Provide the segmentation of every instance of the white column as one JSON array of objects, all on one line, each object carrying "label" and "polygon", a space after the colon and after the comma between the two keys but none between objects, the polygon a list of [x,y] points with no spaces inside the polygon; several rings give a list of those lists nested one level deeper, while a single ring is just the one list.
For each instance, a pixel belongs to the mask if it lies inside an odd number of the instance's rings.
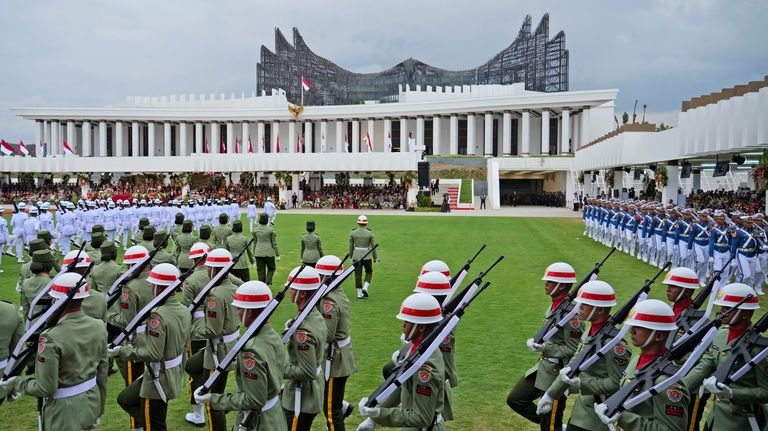
[{"label": "white column", "polygon": [[230,122],[227,122],[226,127],[226,131],[227,135],[226,140],[226,149],[228,154],[234,153],[234,123]]},{"label": "white column", "polygon": [[209,149],[212,154],[219,154],[221,153],[220,149],[221,145],[220,128],[218,122],[211,122],[210,126],[211,132],[211,139],[209,143]]},{"label": "white column", "polygon": [[296,153],[296,125],[295,121],[291,120],[288,124],[289,125],[288,132],[288,153]]},{"label": "white column", "polygon": [[79,154],[79,149],[76,142],[75,131],[75,125],[74,121],[68,121],[66,131],[67,141],[70,147],[71,147],[75,154]]},{"label": "white column", "polygon": [[424,139],[424,120],[423,116],[419,116],[417,117],[416,126],[416,145],[423,148],[425,144]]},{"label": "white column", "polygon": [[344,151],[343,147],[344,143],[343,144],[344,139],[343,122],[337,119],[336,124],[336,135],[335,139],[336,143],[336,153],[340,153]]},{"label": "white column", "polygon": [[[375,138],[374,140],[374,119],[370,118],[367,121],[367,135],[372,142],[370,143],[375,146],[376,140]],[[376,147],[372,148],[371,152],[375,152],[375,148]],[[368,150],[366,145],[366,147],[366,153]],[[362,153],[362,148],[361,151]]]},{"label": "white column", "polygon": [[434,115],[432,121],[433,134],[432,139],[432,155],[441,155],[441,117],[438,115]]},{"label": "white column", "polygon": [[[44,123],[40,120],[36,121],[35,136],[35,140],[34,144],[36,149],[35,153],[36,157],[41,157],[42,152],[41,143],[43,141],[44,131]],[[28,148],[32,146],[29,144]]]},{"label": "white column", "polygon": [[458,125],[459,119],[457,114],[452,114],[450,117],[450,131],[449,154],[452,155],[458,155],[458,132],[459,128]]},{"label": "white column", "polygon": [[[163,156],[168,157],[172,156],[172,125],[169,121],[164,123],[163,138]],[[178,144],[177,146],[177,152],[179,149]]]},{"label": "white column", "polygon": [[[590,123],[591,125],[591,111],[588,107],[584,107],[581,116],[580,129],[581,135],[579,146],[583,146],[590,142],[591,138]],[[576,148],[579,148],[574,146],[574,153]]]},{"label": "white column", "polygon": [[132,124],[131,133],[132,153],[133,157],[140,156],[140,141],[139,143],[140,135],[140,128],[138,122],[134,121]]},{"label": "white column", "polygon": [[388,147],[388,143],[391,139],[392,124],[391,119],[390,117],[385,117],[384,122],[384,136],[383,147],[385,152],[391,151]]},{"label": "white column", "polygon": [[[91,123],[88,121],[84,121],[81,126],[82,140],[82,148],[81,152],[83,157],[90,157],[92,154],[92,132]],[[106,154],[99,154],[101,157],[106,156]]]},{"label": "white column", "polygon": [[147,126],[148,128],[148,156],[153,157],[156,155],[156,124],[153,122],[148,122]]},{"label": "white column", "polygon": [[360,124],[359,120],[355,119],[352,122],[352,148],[351,152],[356,153],[360,151]]},{"label": "white column", "polygon": [[701,170],[696,169],[698,170],[692,170],[692,191],[695,192],[700,189],[701,189]]},{"label": "white column", "polygon": [[306,153],[313,153],[313,138],[313,123],[310,121],[306,121],[304,125],[304,147]]},{"label": "white column", "polygon": [[[247,154],[249,150],[248,140],[250,136],[250,127],[248,121],[243,121],[241,124],[241,139],[240,152]],[[253,142],[253,138],[250,139],[253,146],[257,144]],[[258,151],[254,147],[254,152]]]},{"label": "white column", "polygon": [[561,155],[569,154],[570,150],[570,146],[569,142],[570,138],[570,113],[569,109],[564,108],[562,111],[561,122]]},{"label": "white column", "polygon": [[330,151],[328,138],[328,134],[327,121],[323,119],[320,123],[320,136],[318,142],[317,152],[321,152],[321,147],[323,139],[326,144],[326,152]]},{"label": "white column", "polygon": [[545,108],[542,111],[541,139],[541,155],[548,155],[549,153],[550,129],[549,131],[550,115],[549,110]]},{"label": "white column", "polygon": [[263,149],[266,150],[265,129],[265,122],[257,122],[257,135],[254,141],[254,149],[256,153],[262,153],[261,143],[263,139],[265,144]]},{"label": "white column", "polygon": [[[104,121],[100,121],[98,124],[98,156],[102,157],[106,157],[107,153],[107,123]],[[84,150],[83,156],[85,152]]]},{"label": "white column", "polygon": [[52,121],[50,124],[50,137],[49,153],[53,155],[58,155],[62,154],[62,149],[60,135],[60,126],[58,121]]},{"label": "white column", "polygon": [[408,132],[407,117],[400,117],[400,152],[408,152]]},{"label": "white column", "polygon": [[[271,125],[271,142],[272,140],[271,146],[272,152],[275,153],[277,152],[277,145],[279,133],[279,123],[277,122],[272,122]],[[281,143],[281,147],[283,143]]]},{"label": "white column", "polygon": [[525,157],[529,156],[530,152],[530,112],[527,110],[523,110],[522,115],[522,151],[522,156]]},{"label": "white column", "polygon": [[673,165],[668,165],[667,168],[668,177],[667,184],[662,191],[662,202],[664,205],[668,204],[671,199],[673,201],[673,205],[677,205],[677,192],[679,185],[679,172],[680,168],[677,164]]},{"label": "white column", "polygon": [[491,112],[486,112],[484,119],[484,155],[488,156],[493,154],[493,116]]},{"label": "white column", "polygon": [[486,207],[492,209],[499,209],[500,207],[499,173],[499,161],[490,157],[487,161],[487,191]]},{"label": "white column", "polygon": [[504,155],[511,155],[512,147],[512,134],[511,136],[512,128],[512,115],[510,111],[505,111],[503,114],[503,120],[502,153]]},{"label": "white column", "polygon": [[471,114],[467,114],[467,149],[466,154],[471,155],[475,155],[476,135],[476,120],[474,114],[470,113]]},{"label": "white column", "polygon": [[41,154],[45,153],[45,155],[52,154],[52,150],[51,127],[51,123],[47,120],[43,122],[43,146],[44,148]]},{"label": "white column", "polygon": [[204,128],[202,122],[195,122],[195,136],[194,153],[199,154],[203,154],[204,148]]},{"label": "white column", "polygon": [[123,127],[123,123],[120,121],[116,121],[114,127],[114,131],[113,136],[115,143],[115,147],[114,156],[119,157],[124,156],[123,149],[124,142],[123,135],[124,132]]},{"label": "white column", "polygon": [[177,155],[186,156],[190,154],[189,149],[189,143],[188,134],[189,124],[184,122],[180,122],[178,128],[177,136],[179,137],[178,141],[177,150]]}]

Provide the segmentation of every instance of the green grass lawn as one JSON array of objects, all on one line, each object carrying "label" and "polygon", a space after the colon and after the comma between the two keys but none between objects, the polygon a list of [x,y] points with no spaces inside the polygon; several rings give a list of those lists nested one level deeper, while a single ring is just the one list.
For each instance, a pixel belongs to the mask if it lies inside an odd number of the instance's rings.
[{"label": "green grass lawn", "polygon": [[[543,292],[542,272],[549,263],[561,260],[572,264],[582,277],[608,252],[605,247],[582,236],[583,227],[580,219],[380,216],[373,212],[367,214],[379,245],[381,263],[375,265],[370,299],[362,301],[352,299],[353,341],[359,363],[359,370],[348,382],[346,399],[354,404],[374,390],[381,381],[381,367],[400,345],[401,322],[394,319],[400,303],[412,291],[421,265],[430,259],[443,259],[453,268],[458,268],[484,243],[489,245],[475,262],[467,282],[500,255],[506,257],[487,278],[492,284],[468,311],[458,328],[456,356],[460,385],[453,390],[456,421],[448,424],[451,430],[531,430],[537,428],[514,414],[505,404],[506,395],[522,374],[536,362],[537,355],[528,351],[524,342],[538,329],[549,301]],[[336,215],[299,216],[280,214],[277,219],[276,229],[282,260],[279,264],[275,283],[284,281],[289,270],[299,263],[300,238],[307,218],[314,218],[326,252],[343,256],[347,250],[348,233],[355,225],[356,217]],[[631,296],[656,269],[621,253],[615,253],[601,272],[601,278],[615,286],[620,302]],[[0,407],[0,429],[36,430],[35,399],[26,397],[14,403],[7,402]],[[106,411],[100,430],[125,430],[128,426],[128,418],[115,401],[124,384],[118,374],[111,376]],[[14,288],[18,275],[18,266],[12,258],[4,256],[0,278],[0,299],[19,302]],[[194,429],[182,419],[190,407],[183,399],[170,402],[168,417],[169,430]],[[296,310],[286,299],[272,320],[278,329]],[[362,420],[357,412],[347,420],[348,429],[352,429]],[[650,296],[664,299],[662,284],[655,284]],[[354,299],[354,282],[351,278],[344,285],[347,294]],[[317,417],[313,430],[325,430],[322,418]],[[229,387],[234,388],[234,378],[230,377]]]},{"label": "green grass lawn", "polygon": [[459,203],[472,203],[472,186],[473,182],[472,179],[462,179],[461,184],[459,195]]}]

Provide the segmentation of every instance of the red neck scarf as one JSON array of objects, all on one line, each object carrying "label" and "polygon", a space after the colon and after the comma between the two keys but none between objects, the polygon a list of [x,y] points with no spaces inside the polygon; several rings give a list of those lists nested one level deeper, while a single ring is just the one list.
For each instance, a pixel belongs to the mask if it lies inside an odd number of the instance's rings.
[{"label": "red neck scarf", "polygon": [[728,339],[728,343],[742,335],[749,327],[750,326],[745,326],[742,328],[730,328],[729,326],[727,341]]},{"label": "red neck scarf", "polygon": [[606,320],[600,321],[602,322],[592,323],[592,324],[590,328],[589,335],[590,337],[594,335],[608,320],[607,318]]},{"label": "red neck scarf", "polygon": [[665,353],[667,350],[666,348],[654,354],[641,354],[638,361],[636,369],[640,370],[650,363],[659,356]]},{"label": "red neck scarf", "polygon": [[686,298],[673,304],[673,310],[675,318],[678,318],[682,312],[686,307],[692,303],[692,299],[689,297]]}]

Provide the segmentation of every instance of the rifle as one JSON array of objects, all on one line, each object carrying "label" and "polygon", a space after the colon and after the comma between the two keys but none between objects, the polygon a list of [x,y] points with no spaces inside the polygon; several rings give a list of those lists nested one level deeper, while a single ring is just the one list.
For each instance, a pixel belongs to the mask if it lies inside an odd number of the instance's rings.
[{"label": "rifle", "polygon": [[[607,408],[605,416],[610,417],[625,410],[633,408],[656,394],[660,393],[684,377],[696,363],[709,346],[715,336],[724,318],[754,296],[748,295],[735,306],[726,311],[720,313],[712,320],[703,325],[686,339],[655,359],[636,374],[635,378],[623,386],[619,390],[604,401]],[[681,366],[677,365],[678,361],[682,360],[689,352],[690,355]],[[663,375],[670,376],[657,384],[656,379]]]},{"label": "rifle", "polygon": [[[162,243],[151,252],[150,252],[148,256],[141,261],[133,265],[114,282],[107,292],[107,309],[110,309],[114,303],[118,300],[120,296],[119,292],[122,287],[140,275],[147,266],[161,249]],[[169,234],[167,234],[165,239],[166,241]]]},{"label": "rifle", "polygon": [[471,284],[466,287],[457,295],[453,297],[443,307],[443,315],[446,316],[452,313],[463,304],[472,300],[476,293],[484,278],[500,261],[504,259],[504,256],[499,256],[485,271],[481,271],[479,275],[475,278]]},{"label": "rifle", "polygon": [[[188,306],[188,310],[194,315],[196,310],[207,297],[211,290],[221,282],[226,277],[254,240],[255,239],[251,239],[244,249],[236,256],[231,261],[228,266],[224,267],[214,275],[208,283],[198,294]],[[201,257],[198,262],[205,261]]]},{"label": "rifle", "polygon": [[13,213],[16,214],[14,213],[18,213],[21,211],[18,208],[18,207],[15,201],[12,202],[14,209]]},{"label": "rifle", "polygon": [[[719,366],[713,374],[717,381],[729,385],[736,381],[768,356],[768,339],[760,335],[768,328],[768,313],[765,313],[760,320],[737,339],[726,358]],[[756,347],[763,348],[758,354],[753,356],[752,351]],[[743,364],[741,367],[733,371],[737,364]]]},{"label": "rifle", "polygon": [[60,205],[60,201],[57,201],[55,202],[57,210],[61,211],[61,214],[63,214],[67,212],[66,208],[63,207],[65,206]]},{"label": "rifle", "polygon": [[26,329],[29,329],[31,321],[43,314],[46,310],[43,310],[35,315],[34,309],[39,302],[51,289],[55,280],[62,274],[74,270],[84,249],[85,243],[79,249],[75,259],[65,267],[61,268],[57,275],[51,279],[45,287],[39,291],[37,295],[32,300],[26,313],[27,322],[26,323]]},{"label": "rifle", "polygon": [[549,315],[542,326],[533,337],[534,343],[541,344],[549,339],[567,323],[576,314],[577,310],[572,302],[576,298],[579,288],[592,279],[592,277],[598,275],[601,267],[616,250],[613,246],[609,252],[602,261],[596,263],[591,272],[585,277],[569,292],[568,297],[559,304]]},{"label": "rifle", "polygon": [[569,363],[570,370],[567,374],[568,378],[573,378],[579,375],[583,371],[587,369],[623,339],[630,326],[623,325],[620,331],[617,326],[623,323],[637,303],[646,299],[652,285],[656,280],[672,263],[668,262],[656,273],[652,279],[647,279],[639,290],[615,313],[610,318],[596,333],[582,349]]},{"label": "rifle", "polygon": [[392,374],[375,390],[368,397],[367,406],[372,408],[384,401],[401,386],[426,363],[429,358],[439,347],[441,343],[457,325],[472,301],[489,286],[491,282],[487,282],[478,290],[476,295],[467,297],[428,334],[421,342],[414,353],[409,356],[393,370]]},{"label": "rifle", "polygon": [[[483,244],[480,249],[476,252],[474,256],[469,259],[462,267],[458,273],[454,274],[450,281],[451,293],[455,291],[455,289],[459,287],[468,273],[472,263],[486,247],[486,244]],[[448,294],[443,302],[442,306],[446,306],[450,300],[452,294]]]}]

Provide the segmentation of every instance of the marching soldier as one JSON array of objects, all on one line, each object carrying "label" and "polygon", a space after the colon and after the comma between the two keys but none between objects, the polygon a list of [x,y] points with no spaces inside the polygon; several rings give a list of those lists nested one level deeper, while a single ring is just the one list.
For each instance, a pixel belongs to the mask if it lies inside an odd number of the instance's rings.
[{"label": "marching soldier", "polygon": [[224,241],[224,247],[233,255],[239,255],[244,249],[248,259],[239,259],[238,261],[230,272],[243,281],[246,282],[250,280],[250,274],[249,263],[256,263],[250,248],[245,249],[248,245],[248,240],[242,233],[242,222],[239,220],[235,220],[232,224],[232,233]]},{"label": "marching soldier", "polygon": [[[326,323],[317,308],[313,308],[290,339],[287,345],[289,362],[284,371],[283,377],[287,380],[281,395],[281,405],[290,429],[296,431],[309,431],[316,415],[322,411],[324,382],[323,369],[325,357],[325,344],[328,340]],[[321,284],[319,274],[313,267],[306,267],[299,273],[299,267],[292,269],[287,281],[291,283],[290,298],[300,312]]]},{"label": "marching soldier", "polygon": [[154,225],[148,224],[141,231],[141,240],[136,244],[142,246],[149,250],[154,250],[154,244],[153,246],[154,239],[154,235],[157,231]]},{"label": "marching soldier", "polygon": [[[350,302],[342,287],[338,287],[329,293],[324,299],[321,305],[321,312],[326,324],[328,336],[328,344],[326,353],[325,376],[326,381],[325,390],[325,401],[323,405],[323,410],[326,417],[328,430],[345,431],[344,419],[352,413],[352,406],[344,400],[345,389],[348,378],[357,371],[357,366],[355,354],[351,341]],[[315,268],[322,277],[324,282],[329,283],[333,280],[326,280],[335,274],[339,275],[343,270],[341,259],[333,255],[325,255],[317,261]]]},{"label": "marching soldier", "polygon": [[[52,278],[50,274],[52,270],[55,260],[49,249],[44,249],[33,252],[30,268],[33,275],[24,281],[22,285],[20,308],[23,315],[27,317],[33,300],[44,287],[48,285]],[[41,298],[35,306],[33,313],[37,314],[51,303],[48,298]]]},{"label": "marching soldier", "polygon": [[[728,328],[721,328],[708,350],[683,380],[686,386],[694,390],[701,387],[716,397],[704,429],[708,431],[717,430],[744,430],[765,429],[766,420],[763,404],[768,401],[768,373],[764,362],[754,367],[742,377],[728,386],[718,381],[711,375],[728,356],[732,347],[738,342],[740,336],[750,328],[754,311],[760,308],[756,293],[750,286],[739,283],[732,283],[723,287],[714,303],[720,306],[722,311],[729,310],[748,295],[754,295],[751,299],[739,306],[737,311],[726,316],[723,322]],[[757,347],[750,353],[757,354],[763,347]],[[740,367],[744,362],[738,362],[736,366]],[[698,422],[700,416],[693,419]]]},{"label": "marching soldier", "polygon": [[[542,344],[535,343],[532,338],[528,340],[527,345],[531,351],[540,352],[541,356],[535,367],[527,371],[507,396],[507,404],[511,409],[531,422],[540,424],[540,429],[544,431],[560,430],[562,426],[562,418],[566,400],[565,396],[553,401],[551,413],[539,416],[536,411],[537,406],[532,401],[542,396],[558,376],[561,369],[570,361],[576,350],[584,331],[584,324],[574,317],[569,323],[562,328],[547,341]],[[568,294],[572,284],[576,282],[576,273],[571,265],[561,262],[556,262],[547,267],[542,278],[545,282],[545,292],[552,298],[552,303],[547,315],[563,301],[568,299]]]},{"label": "marching soldier", "polygon": [[253,231],[254,223],[256,222],[257,214],[257,207],[256,207],[254,199],[250,199],[248,204],[247,207],[247,215],[249,222],[249,231]]},{"label": "marching soldier", "polygon": [[228,236],[232,234],[232,229],[228,226],[229,219],[228,215],[222,212],[219,216],[219,226],[215,227],[213,233],[215,240],[216,244],[216,248],[224,248],[225,241]]},{"label": "marching soldier", "polygon": [[101,259],[101,263],[92,269],[88,277],[88,282],[92,292],[95,290],[103,293],[107,292],[122,273],[122,268],[115,261],[117,253],[117,248],[114,242],[110,241],[106,241],[100,246]]},{"label": "marching soldier", "polygon": [[320,237],[315,232],[315,222],[311,220],[306,222],[306,228],[307,232],[302,235],[301,242],[301,259],[304,264],[314,267],[318,260],[324,255],[323,252]]},{"label": "marching soldier", "polygon": [[29,210],[29,217],[25,220],[23,225],[24,243],[27,244],[36,238],[38,233],[41,229],[38,217],[39,210],[36,206],[32,206]]},{"label": "marching soldier", "polygon": [[184,215],[182,212],[177,212],[174,217],[174,225],[171,231],[171,237],[174,244],[177,244],[178,236],[182,233],[183,229]]},{"label": "marching soldier", "polygon": [[[6,366],[11,353],[17,344],[23,333],[24,328],[16,307],[12,303],[5,301],[0,301],[0,375],[2,375]],[[9,393],[9,391],[4,388],[0,387],[0,407]]]},{"label": "marching soldier", "polygon": [[209,224],[203,224],[199,230],[199,240],[207,244],[211,249],[215,248],[215,239],[212,238],[212,230]]},{"label": "marching soldier", "polygon": [[695,270],[700,281],[702,284],[706,278],[708,266],[708,249],[711,233],[710,233],[708,217],[709,217],[709,211],[705,209],[699,213],[699,221],[693,224],[693,230],[692,234],[693,238],[693,245],[695,266]]},{"label": "marching soldier", "polygon": [[22,293],[22,289],[24,281],[32,276],[33,274],[30,269],[32,264],[32,257],[35,251],[44,250],[48,248],[44,240],[39,238],[30,242],[28,246],[28,251],[30,258],[30,260],[22,264],[20,268],[19,279],[17,283],[17,291]]},{"label": "marching soldier", "polygon": [[17,206],[18,210],[11,216],[12,235],[8,237],[15,245],[16,257],[18,263],[23,263],[23,255],[25,242],[24,239],[24,226],[25,222],[29,216],[25,211],[26,206],[26,202],[19,202]]},{"label": "marching soldier", "polygon": [[[360,215],[357,220],[358,227],[352,230],[349,236],[349,253],[353,262],[358,262],[370,249],[376,245],[373,232],[367,227],[368,223],[368,218],[364,215]],[[368,291],[373,272],[372,262],[379,262],[377,250],[375,250],[365,258],[360,265],[355,268],[355,284],[357,292],[357,299],[367,298],[369,295]],[[365,282],[362,281],[362,273],[364,267],[365,269]]]},{"label": "marching soldier", "polygon": [[[666,390],[654,395],[650,398],[635,406],[611,417],[604,416],[608,407],[604,404],[595,405],[595,412],[604,424],[612,424],[617,422],[621,429],[626,431],[657,430],[682,431],[686,429],[689,393],[685,384],[679,381]],[[671,333],[678,330],[672,308],[664,302],[654,299],[637,302],[633,312],[624,324],[630,326],[631,343],[640,349],[640,354],[632,358],[625,373],[627,381],[632,380],[635,375],[659,356],[666,352],[665,344]],[[668,378],[668,374],[661,374],[654,383],[658,383]]]},{"label": "marching soldier", "polygon": [[[110,355],[119,354],[123,361],[142,361],[147,364],[142,379],[136,380],[118,395],[118,403],[124,411],[137,419],[137,427],[141,427],[145,430],[165,431],[168,401],[177,398],[184,377],[181,365],[189,338],[191,319],[189,312],[172,294],[163,304],[153,309],[148,319],[145,331],[137,336],[142,340],[137,343],[118,346],[110,350]],[[174,283],[181,273],[172,264],[161,264],[152,268],[146,280],[151,286],[153,296],[160,294],[164,288]]]},{"label": "marching soldier", "polygon": [[[537,408],[538,414],[544,414],[551,410],[554,400],[562,397],[567,389],[572,394],[578,393],[567,427],[568,431],[599,430],[608,430],[607,426],[602,423],[594,411],[594,405],[620,389],[622,376],[629,362],[631,351],[621,340],[612,350],[574,378],[569,378],[570,367],[566,366],[560,372],[559,376],[541,398]],[[610,318],[610,310],[616,303],[614,290],[609,284],[597,279],[583,284],[575,301],[579,307],[579,317],[582,322],[590,322],[590,330],[584,334],[580,347],[586,345],[590,340]]]},{"label": "marching soldier", "polygon": [[152,245],[153,245],[154,249],[158,249],[158,251],[153,258],[150,264],[153,266],[155,266],[161,263],[169,263],[175,266],[176,260],[167,250],[168,240],[168,235],[164,232],[156,232],[154,233]]},{"label": "marching soldier", "polygon": [[105,239],[104,233],[99,231],[93,231],[91,236],[91,240],[84,251],[87,253],[93,262],[101,262],[101,257],[100,246],[104,243]]},{"label": "marching soldier", "polygon": [[[240,334],[236,309],[231,305],[237,288],[228,277],[224,277],[209,293],[201,306],[203,310],[203,317],[193,321],[191,332],[191,339],[207,339],[206,348],[191,356],[185,367],[187,373],[192,381],[191,387],[197,388],[203,384],[206,378],[218,365],[235,343]],[[206,415],[211,430],[226,430],[226,412],[208,407],[204,417],[202,413],[203,405],[195,402],[193,414],[187,415],[186,420],[195,425],[204,424]],[[208,276],[211,280],[216,274],[231,263],[233,257],[227,250],[219,248],[211,251],[207,254],[205,265],[208,269]],[[226,387],[227,377],[227,371],[211,389],[211,393],[223,393]]]},{"label": "marching soldier", "polygon": [[270,286],[272,285],[272,280],[276,267],[275,261],[280,261],[280,255],[276,239],[276,234],[272,226],[268,224],[269,220],[266,213],[259,214],[258,225],[252,233],[254,239],[253,248],[253,255],[255,259],[257,267],[258,279]]},{"label": "marching soldier", "polygon": [[[91,289],[89,284],[89,293],[88,297],[84,299],[81,307],[82,313],[89,317],[106,322],[107,316],[106,300],[104,294],[95,289]],[[77,257],[77,251],[70,251],[63,259],[66,265],[75,264],[71,272],[79,276],[84,276],[92,265],[92,261],[86,253],[82,253]]]},{"label": "marching soldier", "polygon": [[[401,427],[408,430],[429,429],[436,431],[446,430],[442,415],[444,396],[444,383],[445,379],[443,357],[439,351],[435,351],[421,367],[400,387],[399,396],[397,391],[377,407],[371,408],[365,407],[369,399],[363,398],[358,405],[361,415],[367,418],[357,429],[357,431],[371,431],[378,425],[389,427]],[[404,300],[397,318],[403,321],[403,334],[406,340],[413,343],[408,355],[413,353],[419,344],[442,319],[442,312],[439,302],[432,296],[422,293],[414,293]]]},{"label": "marching soldier", "polygon": [[[214,394],[210,393],[201,396],[197,390],[194,396],[198,404],[210,403],[212,409],[223,411],[237,411],[236,424],[244,431],[287,431],[285,417],[278,407],[279,401],[279,394],[283,376],[283,371],[287,363],[287,355],[280,337],[267,321],[262,328],[250,339],[238,355],[236,370],[237,392],[233,393]],[[267,285],[259,281],[248,281],[237,289],[232,303],[237,309],[239,319],[247,329],[272,299],[271,291]]]},{"label": "marching soldier", "polygon": [[716,225],[711,228],[710,232],[708,252],[709,262],[712,266],[713,272],[722,270],[720,279],[716,282],[715,286],[719,288],[728,283],[730,279],[732,266],[725,268],[724,265],[729,260],[731,253],[731,235],[725,221],[725,214],[721,211],[715,211],[714,216]]},{"label": "marching soldier", "polygon": [[182,224],[181,233],[176,238],[176,245],[173,252],[176,259],[176,264],[182,273],[184,273],[192,267],[193,263],[189,256],[190,249],[198,240],[192,232],[193,226],[193,222],[190,220],[184,220]]},{"label": "marching soldier", "polygon": [[[12,388],[20,393],[43,399],[41,430],[80,430],[98,426],[105,405],[107,377],[107,332],[102,322],[86,316],[81,310],[81,304],[89,294],[88,283],[82,283],[66,306],[57,324],[41,333],[38,342],[34,376],[8,379],[4,385],[6,389]],[[82,279],[79,275],[71,273],[61,275],[48,293],[55,301],[66,300],[67,294]]]}]

